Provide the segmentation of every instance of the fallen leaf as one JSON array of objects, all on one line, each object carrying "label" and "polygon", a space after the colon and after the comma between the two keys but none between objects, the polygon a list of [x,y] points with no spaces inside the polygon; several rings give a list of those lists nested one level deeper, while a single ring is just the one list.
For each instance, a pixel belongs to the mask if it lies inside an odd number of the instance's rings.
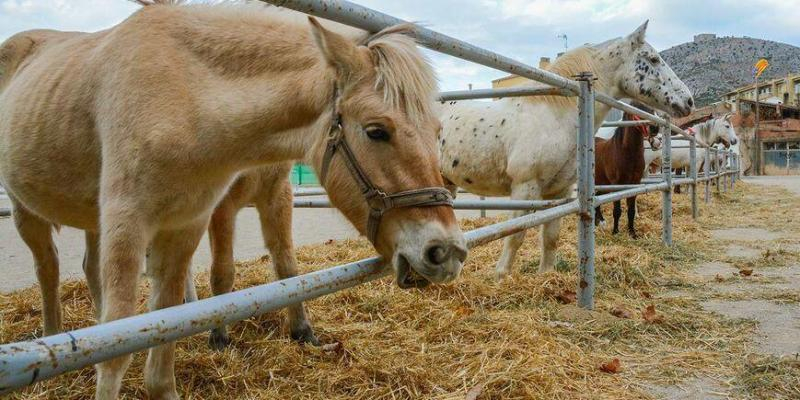
[{"label": "fallen leaf", "polygon": [[473,314],[474,312],[471,308],[464,306],[460,306],[455,311],[457,315],[462,316],[467,316]]},{"label": "fallen leaf", "polygon": [[551,321],[547,323],[548,327],[555,328],[559,327],[562,328],[567,328],[571,329],[575,326],[571,323],[562,321]]},{"label": "fallen leaf", "polygon": [[555,297],[560,303],[565,304],[570,304],[576,302],[577,298],[577,295],[575,291],[567,290],[564,291]]},{"label": "fallen leaf", "polygon": [[336,342],[332,343],[326,344],[322,346],[322,351],[326,353],[341,353],[343,350],[343,346],[341,342]]},{"label": "fallen leaf", "polygon": [[648,299],[652,298],[652,294],[646,291],[642,291],[641,294],[644,298]]},{"label": "fallen leaf", "polygon": [[622,369],[620,360],[617,358],[615,358],[609,362],[601,364],[600,366],[600,370],[604,372],[611,373],[619,373]]},{"label": "fallen leaf", "polygon": [[477,400],[481,394],[486,385],[486,383],[485,382],[477,385],[472,388],[468,391],[466,395],[465,400]]},{"label": "fallen leaf", "polygon": [[622,306],[618,306],[611,310],[611,314],[616,317],[625,319],[629,319],[633,318],[633,315],[631,311],[626,308]]},{"label": "fallen leaf", "polygon": [[715,279],[718,282],[724,282],[725,280],[725,279],[722,275],[718,274],[716,274]]},{"label": "fallen leaf", "polygon": [[659,323],[663,322],[663,316],[656,314],[655,305],[651,305],[647,306],[645,310],[643,310],[642,315],[643,318],[646,322],[656,324],[654,323]]},{"label": "fallen leaf", "polygon": [[741,269],[739,272],[740,275],[743,276],[747,277],[752,275],[753,274],[753,270],[751,269]]}]

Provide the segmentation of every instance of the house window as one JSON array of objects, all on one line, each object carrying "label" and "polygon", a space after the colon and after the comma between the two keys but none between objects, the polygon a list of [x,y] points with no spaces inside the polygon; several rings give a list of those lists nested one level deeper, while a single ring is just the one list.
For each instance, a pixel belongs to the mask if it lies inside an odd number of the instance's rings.
[{"label": "house window", "polygon": [[800,94],[800,83],[795,83],[794,87],[794,91],[796,94]]},{"label": "house window", "polygon": [[771,94],[772,92],[772,88],[770,87],[761,87],[763,88],[759,88],[759,94]]}]

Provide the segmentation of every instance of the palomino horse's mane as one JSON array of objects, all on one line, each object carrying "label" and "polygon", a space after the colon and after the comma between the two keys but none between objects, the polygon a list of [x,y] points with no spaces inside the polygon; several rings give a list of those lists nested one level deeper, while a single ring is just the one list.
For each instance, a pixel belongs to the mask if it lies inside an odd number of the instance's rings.
[{"label": "palomino horse's mane", "polygon": [[[434,115],[431,108],[438,90],[438,83],[429,61],[419,49],[414,38],[415,27],[411,24],[403,24],[390,27],[371,35],[367,32],[329,21],[324,21],[325,27],[350,39],[357,45],[366,46],[370,51],[372,60],[375,64],[375,88],[384,92],[384,101],[392,107],[401,109],[408,114],[411,120],[420,123],[428,116]],[[190,4],[183,0],[130,0],[145,6],[166,5],[185,7],[199,17],[220,20],[231,19],[231,27],[253,24],[261,25],[266,30],[280,30],[274,33],[283,38],[290,36],[291,29],[308,38],[308,45],[311,46],[309,23],[305,14],[261,3],[230,2]],[[205,43],[193,43],[196,52],[209,53],[218,53],[211,56],[217,64],[228,64],[230,60],[226,55],[229,49],[223,49],[221,44],[211,38],[196,37],[192,36],[189,40],[201,40]],[[245,35],[246,42],[237,43],[228,35],[225,39],[226,45],[235,44],[251,55],[249,63],[262,58],[262,54],[254,49],[263,38],[254,38],[250,35]],[[313,59],[303,60],[307,62],[316,62],[319,56],[314,48]],[[229,68],[225,65],[216,65],[220,68]],[[254,68],[251,64],[248,68]]]}]

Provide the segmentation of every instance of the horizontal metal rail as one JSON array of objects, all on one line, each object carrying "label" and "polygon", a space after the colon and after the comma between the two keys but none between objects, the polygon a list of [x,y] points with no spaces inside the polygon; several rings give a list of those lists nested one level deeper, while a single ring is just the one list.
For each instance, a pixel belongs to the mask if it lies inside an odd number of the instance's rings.
[{"label": "horizontal metal rail", "polygon": [[628,121],[622,120],[624,121],[603,122],[602,127],[631,127],[654,124],[649,120],[640,120]]},{"label": "horizontal metal rail", "polygon": [[668,184],[664,182],[656,184],[640,185],[637,187],[623,190],[612,193],[595,196],[595,205],[600,205],[609,203],[630,197],[651,192],[662,191],[668,188]]},{"label": "horizontal metal rail", "polygon": [[533,96],[575,96],[570,90],[555,88],[547,86],[525,86],[499,89],[483,89],[460,91],[441,92],[437,100],[442,102],[492,98],[524,97]]},{"label": "horizontal metal rail", "polygon": [[7,217],[11,215],[11,209],[7,208],[0,208],[0,217]]},{"label": "horizontal metal rail", "polygon": [[[454,201],[453,208],[459,210],[519,210],[523,211],[543,209],[565,204],[575,199],[539,200],[512,200],[504,199],[470,200],[472,199],[462,200],[458,199]],[[294,199],[294,208],[329,208],[333,207],[328,198],[321,198],[319,199]]]}]

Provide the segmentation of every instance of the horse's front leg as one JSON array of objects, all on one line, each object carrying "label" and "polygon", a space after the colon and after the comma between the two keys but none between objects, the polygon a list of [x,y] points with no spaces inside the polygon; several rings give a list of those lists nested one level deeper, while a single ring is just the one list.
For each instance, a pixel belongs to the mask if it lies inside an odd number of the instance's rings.
[{"label": "horse's front leg", "polygon": [[44,336],[58,334],[62,326],[62,315],[59,294],[59,265],[57,249],[52,238],[53,225],[30,212],[12,198],[14,223],[19,234],[30,250],[33,256],[36,275],[38,280],[42,297],[42,311],[44,323]]},{"label": "horse's front leg", "polygon": [[601,206],[597,206],[595,209],[595,226],[600,226],[605,224],[605,221],[603,215]]},{"label": "horse's front leg", "polygon": [[[210,271],[210,279],[211,289],[214,296],[231,292],[234,282],[235,272],[233,248],[234,240],[235,220],[238,209],[229,196],[226,196],[215,209],[208,228],[209,238],[212,255],[212,263]],[[209,346],[213,349],[220,350],[226,347],[230,342],[226,326],[219,326],[211,331],[209,338]]]},{"label": "horse's front leg", "polygon": [[612,234],[618,234],[619,232],[619,221],[621,217],[622,212],[621,207],[621,201],[614,201],[613,204],[613,227]]},{"label": "horse's front leg", "polygon": [[[258,211],[265,244],[273,258],[273,264],[278,279],[286,279],[297,275],[297,263],[294,255],[292,237],[292,218],[293,198],[291,185],[287,179],[280,179],[273,187],[264,189],[256,198],[256,207]],[[299,303],[288,307],[288,320],[291,338],[300,343],[320,344],[309,321],[303,304]]]},{"label": "horse's front leg", "polygon": [[[512,235],[505,238],[504,245],[500,260],[497,265],[495,275],[497,280],[501,280],[510,274],[516,254],[523,241],[527,231],[523,231]],[[512,186],[511,199],[516,200],[533,200],[541,198],[541,191],[537,183],[529,182],[523,183]],[[515,211],[510,215],[515,218],[528,214],[528,211]]]},{"label": "horse's front leg", "polygon": [[[147,266],[151,282],[150,311],[179,305],[183,302],[185,293],[185,282],[191,260],[206,227],[206,220],[202,219],[185,228],[177,230],[159,232],[153,240],[150,255],[147,260]],[[150,349],[144,371],[145,385],[150,399],[163,399],[168,400],[179,399],[176,388],[174,372],[174,359],[175,343],[171,342]]]},{"label": "horse's front leg", "polygon": [[[143,220],[140,213],[122,198],[104,202],[107,206],[101,205],[100,261],[101,301],[101,324],[134,315],[136,306],[140,268],[145,257],[148,239],[148,227]],[[101,400],[110,400],[117,399],[124,375],[131,361],[131,355],[125,355],[96,365],[97,375],[97,384],[96,399]]]},{"label": "horse's front leg", "polygon": [[626,198],[627,211],[628,225],[628,231],[630,236],[634,239],[638,238],[635,228],[636,204],[636,196]]}]

